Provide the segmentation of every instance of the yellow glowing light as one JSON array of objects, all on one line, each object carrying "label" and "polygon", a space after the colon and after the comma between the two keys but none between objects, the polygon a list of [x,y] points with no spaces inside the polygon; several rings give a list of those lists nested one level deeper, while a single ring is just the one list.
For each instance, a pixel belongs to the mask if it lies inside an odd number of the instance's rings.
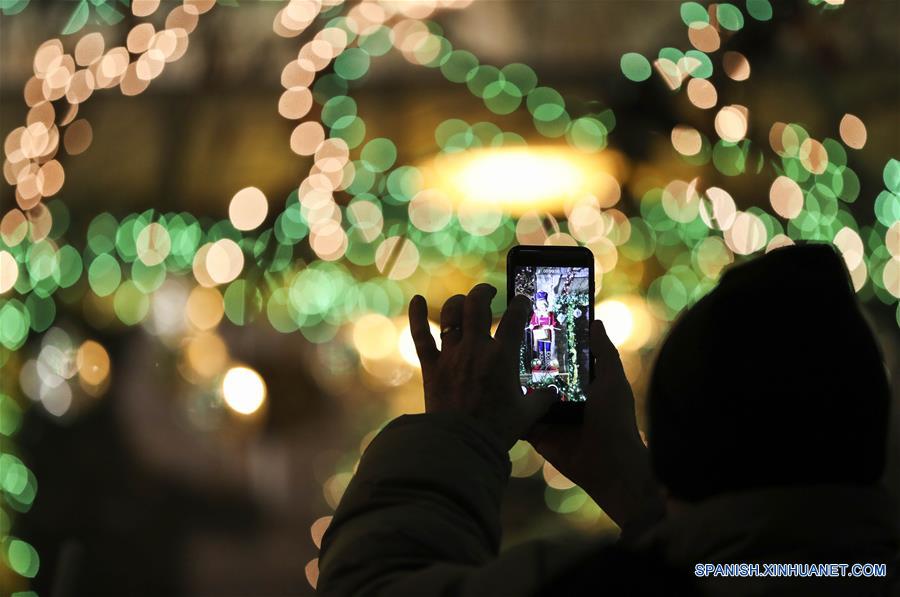
[{"label": "yellow glowing light", "polygon": [[264,402],[266,395],[266,385],[261,376],[255,370],[239,365],[228,370],[222,382],[222,394],[226,404],[233,410],[239,414],[248,415],[257,411]]},{"label": "yellow glowing light", "polygon": [[717,28],[707,23],[698,22],[691,25],[688,29],[688,36],[691,43],[696,49],[706,53],[711,53],[717,51],[720,47],[721,43],[721,39]]},{"label": "yellow glowing light", "polygon": [[812,174],[823,174],[828,164],[828,158],[827,151],[822,143],[812,138],[807,138],[800,144],[798,156],[801,164]]},{"label": "yellow glowing light", "polygon": [[651,312],[644,297],[634,294],[621,294],[595,305],[595,316],[602,321],[609,337],[615,346],[623,352],[623,359],[625,353],[639,350],[652,343],[658,338],[660,327]]},{"label": "yellow glowing light", "polygon": [[211,244],[206,255],[206,270],[214,284],[224,284],[233,281],[240,273],[244,265],[244,257],[241,248],[235,241],[225,238]]},{"label": "yellow glowing light", "polygon": [[160,0],[132,0],[132,13],[138,17],[144,17],[149,16],[156,11],[160,4]]},{"label": "yellow glowing light", "polygon": [[804,197],[803,192],[799,185],[792,178],[785,176],[779,176],[773,182],[770,188],[770,201],[776,213],[781,216],[787,219],[791,219],[796,217],[801,213],[804,201]]},{"label": "yellow glowing light", "polygon": [[214,328],[222,319],[224,312],[224,302],[221,294],[215,289],[198,286],[190,292],[185,309],[185,317],[193,326],[200,330],[208,330]]},{"label": "yellow glowing light", "polygon": [[152,222],[143,228],[136,239],[136,250],[138,258],[146,265],[150,266],[154,266],[163,262],[169,254],[171,249],[171,238],[166,228],[157,222]]},{"label": "yellow glowing light", "polygon": [[0,251],[0,294],[4,293],[13,288],[18,278],[19,272],[18,264],[12,254],[6,251]]},{"label": "yellow glowing light", "polygon": [[354,324],[352,334],[353,342],[360,355],[369,359],[382,359],[391,355],[397,345],[398,339],[398,332],[393,322],[385,316],[375,313],[370,313],[359,318]]},{"label": "yellow glowing light", "polygon": [[857,116],[847,113],[840,122],[839,129],[841,138],[847,146],[856,149],[862,149],[865,145],[867,138],[867,130],[862,120]]},{"label": "yellow glowing light", "polygon": [[671,136],[671,141],[673,146],[678,153],[687,156],[692,156],[698,154],[702,148],[702,138],[699,132],[692,127],[684,125],[678,125],[672,129]]},{"label": "yellow glowing light", "polygon": [[5,214],[0,222],[0,239],[9,247],[13,247],[17,245],[24,239],[28,232],[29,227],[28,222],[24,214],[20,210],[13,208]]},{"label": "yellow glowing light", "polygon": [[393,236],[383,241],[378,247],[375,254],[375,263],[379,273],[392,280],[399,280],[407,278],[415,272],[419,263],[419,252],[414,243],[400,236]]},{"label": "yellow glowing light", "polygon": [[187,341],[185,348],[185,355],[187,363],[195,373],[204,378],[211,378],[219,374],[224,368],[228,358],[228,350],[223,340],[216,333],[200,333]]},{"label": "yellow glowing light", "polygon": [[885,265],[882,272],[882,280],[884,284],[884,288],[895,297],[900,298],[900,258],[892,257]]},{"label": "yellow glowing light", "polygon": [[[399,335],[398,344],[398,350],[402,358],[411,365],[418,367],[420,363],[417,354],[412,336],[410,327],[407,324]],[[437,346],[440,348],[440,329],[438,325],[433,322],[429,321],[429,326],[431,333],[435,340]]]},{"label": "yellow glowing light", "polygon": [[560,472],[549,462],[545,461],[544,463],[542,472],[547,485],[555,489],[562,490],[570,489],[576,485]]},{"label": "yellow glowing light", "polygon": [[310,531],[313,542],[317,548],[320,548],[322,539],[325,532],[330,524],[333,517],[329,515],[318,518],[311,526]]},{"label": "yellow glowing light", "polygon": [[79,348],[76,355],[76,363],[80,379],[86,384],[90,386],[97,386],[105,382],[109,375],[110,371],[110,360],[107,352],[101,344],[91,340],[86,340]]},{"label": "yellow glowing light", "polygon": [[577,201],[587,195],[606,192],[610,173],[617,174],[618,154],[608,150],[596,155],[589,155],[569,147],[539,147],[487,148],[437,156],[422,168],[427,187],[441,191],[458,204],[468,207],[495,210],[499,209],[508,213],[520,214],[533,210],[561,212],[567,203]]},{"label": "yellow glowing light", "polygon": [[634,318],[630,308],[623,302],[613,299],[609,299],[600,303],[595,306],[595,316],[602,321],[608,336],[615,346],[619,347],[625,344],[631,336],[634,330]]},{"label": "yellow glowing light", "polygon": [[229,205],[229,219],[237,230],[247,231],[255,229],[264,222],[268,211],[268,202],[263,192],[255,187],[247,187],[237,192],[233,197]]},{"label": "yellow glowing light", "polygon": [[767,253],[775,249],[787,246],[791,246],[795,244],[793,240],[789,237],[783,234],[776,234],[771,240],[766,247],[765,252]]},{"label": "yellow glowing light", "polygon": [[715,118],[715,129],[720,138],[727,142],[736,143],[742,140],[747,135],[748,121],[748,116],[746,108],[740,105],[730,105],[722,108],[717,114]]},{"label": "yellow glowing light", "polygon": [[766,243],[766,227],[760,218],[754,214],[747,212],[740,212],[735,217],[734,224],[725,232],[724,239],[728,247],[735,253],[742,255],[748,255],[763,248]]},{"label": "yellow glowing light", "polygon": [[890,254],[894,257],[900,257],[900,221],[893,223],[887,231],[885,235],[885,246]]},{"label": "yellow glowing light", "polygon": [[723,66],[727,76],[736,81],[742,81],[747,80],[750,76],[751,68],[749,62],[745,56],[739,52],[733,51],[729,51],[724,54],[723,59]]},{"label": "yellow glowing light", "polygon": [[840,250],[849,271],[857,269],[863,261],[865,251],[863,241],[859,234],[854,229],[847,227],[843,227],[835,236],[833,242],[836,247]]},{"label": "yellow glowing light", "polygon": [[316,588],[319,575],[318,558],[314,558],[306,564],[305,568],[305,572],[307,580],[312,588]]},{"label": "yellow glowing light", "polygon": [[[521,441],[516,444],[511,452],[512,465],[511,472],[511,476],[519,478],[525,478],[533,475],[543,467],[544,460],[530,445]],[[521,451],[521,455],[513,459],[513,453]]]}]

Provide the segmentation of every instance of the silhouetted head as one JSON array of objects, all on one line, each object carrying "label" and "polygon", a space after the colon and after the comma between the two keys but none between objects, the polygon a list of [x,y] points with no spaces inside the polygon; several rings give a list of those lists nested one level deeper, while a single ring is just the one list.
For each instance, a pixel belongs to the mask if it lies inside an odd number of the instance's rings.
[{"label": "silhouetted head", "polygon": [[861,313],[842,259],[827,244],[784,247],[726,272],[717,287],[690,309],[675,325],[660,351],[651,381],[649,396],[650,449],[655,472],[676,499],[694,501],[725,492],[765,487],[824,483],[871,484],[879,479],[884,469],[889,398],[888,382],[878,346]]}]

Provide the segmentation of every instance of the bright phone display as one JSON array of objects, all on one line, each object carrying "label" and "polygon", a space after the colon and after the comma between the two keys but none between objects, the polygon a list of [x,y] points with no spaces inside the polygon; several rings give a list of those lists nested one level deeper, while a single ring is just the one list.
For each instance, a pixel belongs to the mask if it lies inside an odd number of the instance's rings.
[{"label": "bright phone display", "polygon": [[[554,387],[558,390],[561,402],[577,403],[586,401],[585,389],[591,380],[589,337],[593,298],[593,258],[587,250],[575,248],[518,247],[510,256],[508,271],[512,295],[523,295],[532,300],[533,312],[526,326],[523,342],[520,348],[519,369],[520,382],[525,390],[549,387]],[[587,258],[590,265],[582,265]]]}]

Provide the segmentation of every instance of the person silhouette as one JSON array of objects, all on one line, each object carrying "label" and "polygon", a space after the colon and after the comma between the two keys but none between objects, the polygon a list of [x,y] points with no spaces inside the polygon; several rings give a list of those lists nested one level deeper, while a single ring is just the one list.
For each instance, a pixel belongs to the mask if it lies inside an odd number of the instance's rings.
[{"label": "person silhouette", "polygon": [[[589,388],[583,423],[572,426],[540,424],[539,419],[557,397],[547,390],[521,395],[517,377],[518,350],[532,309],[528,297],[514,297],[492,338],[490,302],[497,291],[484,283],[449,299],[441,310],[442,348],[438,350],[429,330],[426,301],[418,295],[410,302],[410,323],[423,373],[425,414],[402,416],[387,425],[369,445],[321,543],[319,592],[328,595],[533,595],[622,594],[823,595],[889,594],[898,588],[898,551],[900,547],[897,506],[880,484],[885,462],[889,386],[877,344],[860,311],[842,259],[827,245],[780,248],[726,272],[718,286],[683,315],[661,347],[649,386],[649,449],[643,444],[636,422],[634,398],[617,352],[599,321],[590,330],[595,377]],[[535,540],[499,554],[501,493],[511,471],[507,451],[519,438],[527,438],[549,462],[588,493],[623,530],[618,538]],[[790,564],[796,576],[801,564],[879,564],[883,573],[872,578],[840,577],[728,577],[716,573],[716,564],[756,565],[763,573],[776,564]]]}]

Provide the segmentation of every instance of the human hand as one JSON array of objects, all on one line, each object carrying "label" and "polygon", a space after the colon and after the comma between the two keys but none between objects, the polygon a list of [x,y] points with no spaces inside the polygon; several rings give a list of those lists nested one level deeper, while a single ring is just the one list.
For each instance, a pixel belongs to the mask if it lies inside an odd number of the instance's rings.
[{"label": "human hand", "polygon": [[605,332],[602,322],[594,320],[591,331],[591,349],[595,364],[595,378],[588,388],[583,422],[579,425],[541,424],[533,429],[528,439],[539,453],[569,479],[583,488],[620,527],[661,513],[663,506],[662,493],[651,472],[648,450],[641,439],[636,422],[634,399],[617,351]]},{"label": "human hand", "polygon": [[478,284],[466,296],[456,295],[447,300],[441,311],[441,350],[437,349],[429,328],[426,300],[418,295],[411,300],[409,308],[410,328],[422,368],[426,412],[454,411],[468,414],[482,423],[501,440],[506,449],[511,448],[558,399],[553,391],[531,392],[527,397],[522,394],[519,378],[519,347],[522,341],[526,323],[531,314],[531,301],[520,295],[513,299],[498,326],[493,339],[490,332],[492,318],[490,304],[497,290],[488,284]]}]

